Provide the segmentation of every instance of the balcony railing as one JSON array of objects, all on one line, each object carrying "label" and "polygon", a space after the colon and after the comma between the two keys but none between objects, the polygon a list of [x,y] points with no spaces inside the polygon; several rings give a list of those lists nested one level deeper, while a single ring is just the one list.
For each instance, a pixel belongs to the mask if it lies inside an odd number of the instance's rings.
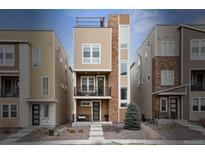
[{"label": "balcony railing", "polygon": [[81,87],[74,87],[74,96],[111,96],[111,88],[109,87],[100,88],[98,87],[93,87],[88,90],[89,89],[84,89]]},{"label": "balcony railing", "polygon": [[19,92],[12,92],[12,90],[8,88],[9,89],[6,88],[2,88],[4,89],[1,89],[0,97],[19,97]]}]

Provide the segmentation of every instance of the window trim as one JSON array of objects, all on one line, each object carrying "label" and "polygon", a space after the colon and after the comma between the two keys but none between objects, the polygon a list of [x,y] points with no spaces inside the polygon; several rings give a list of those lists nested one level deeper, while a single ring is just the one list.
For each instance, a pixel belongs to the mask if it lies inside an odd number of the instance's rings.
[{"label": "window trim", "polygon": [[[47,76],[42,76],[41,79],[41,96],[44,97],[49,97],[50,95],[49,87],[50,89],[49,77]],[[48,79],[48,95],[44,95],[43,92],[44,91],[43,88],[43,79],[46,78]]]},{"label": "window trim", "polygon": [[[161,85],[164,86],[173,86],[175,83],[175,71],[173,70],[161,70],[160,74],[161,76]],[[172,75],[173,79],[173,83],[170,83],[166,84],[168,83],[163,83],[163,77],[162,79],[163,73],[161,72],[166,71],[166,73],[169,72],[173,72],[173,77]]]},{"label": "window trim", "polygon": [[[82,52],[82,64],[101,64],[101,44],[99,43],[82,43],[82,50],[81,48]],[[99,63],[93,63],[91,60],[91,63],[84,63],[84,59],[85,59],[83,55],[84,55],[84,50],[83,49],[85,45],[89,45],[91,49],[90,52],[90,58],[88,58],[92,60],[93,58],[93,53],[92,46],[97,45],[99,45]],[[87,57],[86,59],[88,59]]]},{"label": "window trim", "polygon": [[[39,47],[33,47],[32,50],[32,68],[40,68],[41,66],[41,48]],[[34,66],[34,59],[33,55],[34,57],[34,52],[35,50],[33,49],[40,49],[38,50],[39,52],[39,66]]]},{"label": "window trim", "polygon": [[[168,112],[168,98],[166,97],[160,97],[160,112]],[[165,99],[166,101],[166,110],[164,111],[162,111],[162,107],[161,109],[162,105],[162,100]]]},{"label": "window trim", "polygon": [[[126,103],[128,106],[128,86],[121,86],[120,89],[120,108],[127,108],[127,106],[125,107],[121,107],[122,102],[123,103]],[[127,99],[123,99],[122,101],[121,94],[121,90],[122,88],[126,88],[127,90]]]},{"label": "window trim", "polygon": [[96,85],[95,81],[96,83],[95,76],[81,76],[81,82],[80,80],[81,87],[80,87],[82,91],[82,80],[83,78],[87,78],[87,92],[91,92],[89,90],[89,78],[93,78],[94,80],[94,92],[95,90],[95,85],[96,87],[95,83]]},{"label": "window trim", "polygon": [[[13,44],[0,44],[0,46],[3,46],[3,62],[4,63],[0,64],[0,66],[15,66],[15,45]],[[6,61],[6,46],[13,46],[12,54],[13,56],[12,63],[11,64],[7,64]]]},{"label": "window trim", "polygon": [[[172,56],[176,56],[177,54],[176,53],[175,44],[175,40],[161,40],[160,43],[160,56],[168,57]],[[168,43],[171,42],[173,43],[173,54],[169,54],[171,53],[168,51]],[[166,44],[167,49],[166,53],[163,53],[162,50],[162,43],[165,42]]]},{"label": "window trim", "polygon": [[194,59],[192,55],[192,41],[200,41],[198,42],[199,44],[199,57],[201,57],[201,44],[202,40],[205,41],[205,39],[190,39],[190,60],[194,61],[197,60],[195,61],[205,60],[205,57],[204,59],[198,58],[199,59]]},{"label": "window trim", "polygon": [[[126,60],[121,60],[120,63],[120,75],[123,76],[128,76],[128,61]],[[126,63],[127,65],[127,74],[126,75],[122,75],[121,72],[121,63]]]},{"label": "window trim", "polygon": [[[202,98],[205,99],[205,97],[192,97],[191,101],[192,99],[191,106],[192,104],[191,109],[191,111],[194,112],[205,112],[205,111],[201,111],[201,100]],[[199,101],[198,107],[198,111],[193,111],[193,101],[194,99],[198,99]]]},{"label": "window trim", "polygon": [[[91,107],[91,101],[87,101],[83,100],[82,102],[81,100],[81,107]],[[83,105],[83,103],[89,103],[89,105]]]},{"label": "window trim", "polygon": [[[129,45],[130,35],[130,25],[125,24],[121,24],[120,26],[119,24],[119,38],[120,36],[119,43],[119,49],[124,50],[125,50],[129,49]],[[122,36],[120,32],[121,32],[121,27],[127,27],[128,29],[128,38],[127,43],[126,41],[127,47],[126,48],[122,48],[121,45],[122,44],[126,42],[122,42],[121,44],[121,36]]]}]

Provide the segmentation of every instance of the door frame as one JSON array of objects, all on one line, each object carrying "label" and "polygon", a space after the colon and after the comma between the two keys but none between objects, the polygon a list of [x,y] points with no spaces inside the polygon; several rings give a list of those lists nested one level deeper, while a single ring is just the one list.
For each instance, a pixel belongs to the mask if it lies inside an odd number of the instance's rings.
[{"label": "door frame", "polygon": [[171,119],[171,99],[174,99],[172,98],[177,99],[177,105],[176,103],[177,111],[177,118],[175,119],[180,119],[181,115],[180,117],[180,111],[181,109],[179,96],[169,96],[169,116]]},{"label": "door frame", "polygon": [[103,77],[104,79],[104,89],[103,90],[105,96],[105,87],[106,89],[105,82],[105,78],[106,80],[105,75],[96,75],[96,86],[98,89],[98,77]]},{"label": "door frame", "polygon": [[91,103],[91,112],[92,118],[92,122],[94,122],[93,117],[93,102],[98,102],[99,104],[99,110],[100,108],[99,116],[99,120],[101,123],[101,100],[94,100],[90,101]]},{"label": "door frame", "polygon": [[[32,104],[32,126],[39,126],[40,124],[40,113],[41,115],[40,111],[41,112],[40,108],[40,104]],[[33,112],[33,107],[34,105],[38,105],[39,107],[39,124],[38,125],[34,125]]]}]

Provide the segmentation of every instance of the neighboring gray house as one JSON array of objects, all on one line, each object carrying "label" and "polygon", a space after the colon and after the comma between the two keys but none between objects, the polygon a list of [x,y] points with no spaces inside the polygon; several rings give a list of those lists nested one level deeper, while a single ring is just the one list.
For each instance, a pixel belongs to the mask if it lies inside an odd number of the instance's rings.
[{"label": "neighboring gray house", "polygon": [[131,101],[137,103],[141,108],[143,117],[146,119],[175,119],[195,121],[199,120],[201,118],[205,118],[205,25],[156,25],[147,37],[137,52],[136,60],[130,68],[131,84]]}]

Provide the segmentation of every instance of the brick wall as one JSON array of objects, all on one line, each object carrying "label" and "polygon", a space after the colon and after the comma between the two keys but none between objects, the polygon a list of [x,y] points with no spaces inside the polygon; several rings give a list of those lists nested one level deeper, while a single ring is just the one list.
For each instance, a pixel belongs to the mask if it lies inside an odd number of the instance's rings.
[{"label": "brick wall", "polygon": [[108,26],[112,28],[112,70],[110,74],[108,76],[108,86],[111,87],[111,95],[112,99],[110,100],[108,108],[109,112],[109,120],[113,122],[118,122],[118,15],[111,15],[110,17],[109,15]]}]

